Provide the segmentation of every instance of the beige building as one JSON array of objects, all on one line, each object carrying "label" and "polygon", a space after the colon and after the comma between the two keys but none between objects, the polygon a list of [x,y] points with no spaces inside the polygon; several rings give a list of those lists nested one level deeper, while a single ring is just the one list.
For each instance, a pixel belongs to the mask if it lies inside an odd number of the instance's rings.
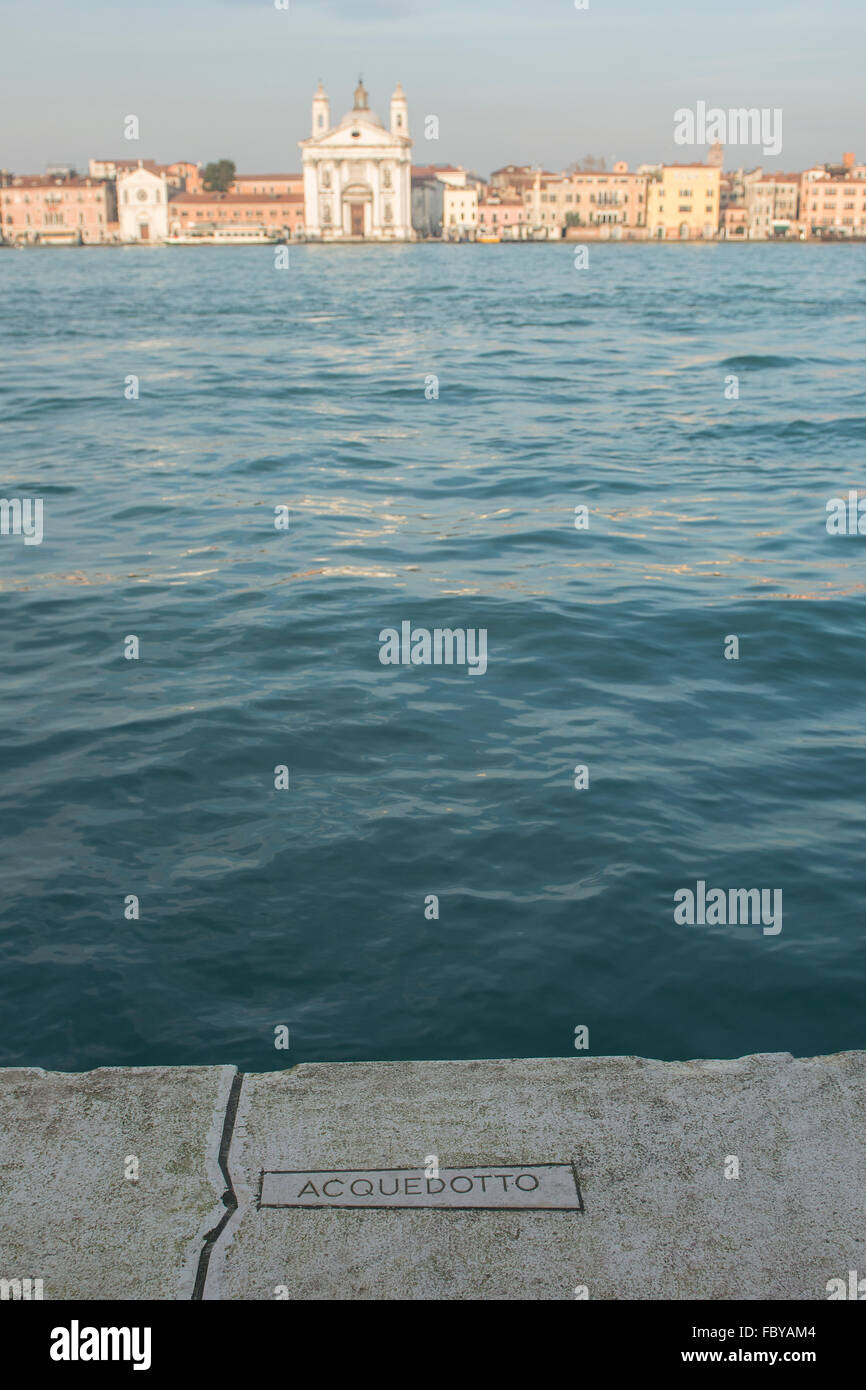
[{"label": "beige building", "polygon": [[539,174],[542,180],[553,179],[557,177],[554,172],[541,169],[536,169],[531,166],[521,166],[510,164],[492,172],[489,180],[491,191],[514,193],[522,195],[532,189]]},{"label": "beige building", "polygon": [[748,239],[775,239],[799,235],[798,219],[800,183],[800,174],[771,173],[750,180],[744,185],[747,232]]},{"label": "beige building", "polygon": [[720,168],[703,164],[674,164],[661,166],[658,175],[650,180],[647,192],[647,225],[649,237],[656,239],[711,239],[717,235],[719,224],[720,198]]},{"label": "beige building", "polygon": [[630,172],[626,162],[618,161],[610,172],[589,171],[544,178],[539,171],[532,187],[524,192],[525,219],[530,235],[536,238],[551,239],[562,237],[567,229],[574,236],[600,238],[643,238],[646,234],[646,195],[648,180],[647,175]]},{"label": "beige building", "polygon": [[412,166],[412,179],[437,179],[446,185],[454,187],[466,187],[468,179],[467,172],[462,166],[438,165],[430,165],[426,166]]},{"label": "beige building", "polygon": [[478,225],[479,200],[477,187],[465,187],[459,188],[445,187],[443,197],[443,219],[442,234],[444,238],[451,240],[471,239],[475,237]]}]

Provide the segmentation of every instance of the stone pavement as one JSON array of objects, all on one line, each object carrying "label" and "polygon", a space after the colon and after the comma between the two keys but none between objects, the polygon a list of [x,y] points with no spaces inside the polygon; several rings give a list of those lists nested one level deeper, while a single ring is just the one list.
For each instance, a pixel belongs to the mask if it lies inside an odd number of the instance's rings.
[{"label": "stone pavement", "polygon": [[44,1298],[123,1299],[826,1299],[828,1281],[866,1272],[866,1051],[798,1060],[785,1053],[681,1064],[620,1057],[298,1065],[282,1072],[239,1075],[232,1066],[101,1069],[81,1075],[0,1069],[0,1282],[41,1278]]}]

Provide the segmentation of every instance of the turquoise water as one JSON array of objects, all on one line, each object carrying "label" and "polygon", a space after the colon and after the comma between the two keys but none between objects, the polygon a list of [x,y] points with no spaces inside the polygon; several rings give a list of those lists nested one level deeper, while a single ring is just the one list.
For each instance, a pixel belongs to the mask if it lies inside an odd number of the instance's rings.
[{"label": "turquoise water", "polygon": [[[316,1060],[574,1054],[574,1027],[590,1028],[590,1051],[678,1058],[783,1050],[804,1054],[864,1046],[864,538],[827,535],[826,501],[866,485],[865,257],[862,246],[594,246],[582,271],[567,246],[292,247],[289,271],[276,271],[271,248],[64,250],[1,253],[5,496],[44,499],[44,542],[0,537],[3,641],[1,1063],[76,1069],[106,1064],[233,1062],[257,1070]],[[678,925],[672,895],[702,878],[709,887],[782,889],[784,927]],[[488,668],[381,665],[379,630],[412,626],[487,629]],[[278,1024],[290,1028],[291,1051],[274,1051]],[[140,660],[123,659],[127,635],[140,637]],[[290,530],[274,529],[276,505],[290,507]],[[575,765],[589,766],[589,789],[574,790]],[[728,634],[740,637],[739,661],[723,658]],[[140,919],[124,918],[126,895],[139,895]],[[140,400],[123,397],[128,375],[140,377]],[[273,787],[278,764],[289,767],[289,791]],[[439,920],[424,918],[429,894],[439,895]],[[578,505],[589,507],[589,530],[574,529]],[[728,376],[739,377],[739,400],[724,398]],[[439,399],[424,399],[428,376],[439,377]]]}]

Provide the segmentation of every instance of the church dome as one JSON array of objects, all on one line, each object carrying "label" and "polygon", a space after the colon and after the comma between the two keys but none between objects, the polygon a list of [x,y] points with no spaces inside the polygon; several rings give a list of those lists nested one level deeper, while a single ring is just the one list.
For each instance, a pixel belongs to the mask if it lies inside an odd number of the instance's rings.
[{"label": "church dome", "polygon": [[363,124],[384,129],[384,125],[380,118],[370,110],[368,93],[363,83],[363,79],[359,77],[359,83],[354,93],[354,105],[352,111],[346,114],[340,123],[338,129]]}]

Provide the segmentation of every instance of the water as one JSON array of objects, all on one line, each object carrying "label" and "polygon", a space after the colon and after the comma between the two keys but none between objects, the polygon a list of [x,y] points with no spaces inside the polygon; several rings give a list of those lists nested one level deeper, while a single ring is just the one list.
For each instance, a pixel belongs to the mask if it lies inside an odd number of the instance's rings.
[{"label": "water", "polygon": [[[592,1053],[682,1058],[781,1049],[804,1055],[864,1045],[864,538],[827,535],[825,502],[865,483],[865,272],[862,246],[592,246],[588,270],[575,270],[569,246],[334,247],[292,247],[289,271],[275,271],[271,248],[60,250],[1,254],[5,495],[44,498],[44,543],[0,538],[3,662],[2,797],[4,839],[0,986],[1,1062],[77,1070],[98,1065],[231,1062],[256,1070],[321,1059],[574,1055],[574,1027],[588,1025]],[[489,670],[381,666],[378,632],[402,623],[488,629]],[[710,887],[782,888],[784,930],[676,925],[672,894],[702,877]],[[290,1027],[291,1051],[274,1051],[276,1025]],[[126,635],[140,637],[141,660],[123,659]],[[739,635],[740,661],[723,659],[726,635]],[[140,920],[124,919],[125,895],[140,896]],[[278,504],[291,508],[288,534],[272,525]],[[589,765],[590,789],[574,790],[575,765]],[[290,768],[290,791],[274,790],[276,765]],[[128,374],[140,377],[140,400],[123,398]],[[426,895],[439,895],[439,920],[425,920]],[[424,400],[427,375],[439,376],[439,400]],[[573,526],[578,505],[590,507],[589,530]],[[728,375],[739,376],[739,400],[723,396]]]}]

